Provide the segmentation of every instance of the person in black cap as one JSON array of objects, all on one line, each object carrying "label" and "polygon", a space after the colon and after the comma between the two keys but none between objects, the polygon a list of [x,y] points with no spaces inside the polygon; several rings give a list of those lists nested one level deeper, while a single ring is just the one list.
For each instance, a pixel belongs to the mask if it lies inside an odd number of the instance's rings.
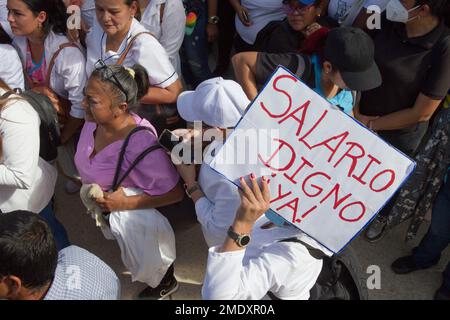
[{"label": "person in black cap", "polygon": [[347,113],[351,114],[357,100],[356,95],[353,91],[364,91],[378,87],[381,83],[381,76],[374,59],[374,46],[370,37],[360,29],[349,27],[344,27],[330,30],[326,36],[324,48],[315,54],[309,56],[295,53],[279,54],[273,54],[258,52],[246,52],[235,55],[232,60],[237,80],[241,84],[249,99],[254,99],[260,89],[268,80],[278,65],[282,65],[303,80],[306,84],[333,104],[340,107]]},{"label": "person in black cap", "polygon": [[[391,0],[388,4],[386,10],[386,19],[381,19],[381,29],[374,33],[375,59],[380,69],[383,79],[383,83],[379,88],[362,93],[360,106],[355,111],[355,116],[358,120],[377,132],[380,137],[409,156],[414,156],[428,128],[429,121],[445,97],[450,87],[450,30],[445,24],[445,19],[448,15],[450,7],[450,0]],[[383,209],[367,230],[364,237],[370,242],[375,242],[381,239],[386,228],[386,224],[395,201],[395,196]]]}]

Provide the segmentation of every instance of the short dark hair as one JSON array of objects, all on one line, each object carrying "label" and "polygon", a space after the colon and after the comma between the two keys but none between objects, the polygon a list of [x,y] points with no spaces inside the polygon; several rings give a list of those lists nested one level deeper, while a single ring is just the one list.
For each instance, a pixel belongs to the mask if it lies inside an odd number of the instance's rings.
[{"label": "short dark hair", "polygon": [[39,289],[51,281],[54,276],[57,264],[58,256],[58,252],[50,228],[42,218],[37,214],[26,211],[14,211],[9,213],[0,214],[0,277],[13,275],[21,279],[23,286],[30,289]]}]

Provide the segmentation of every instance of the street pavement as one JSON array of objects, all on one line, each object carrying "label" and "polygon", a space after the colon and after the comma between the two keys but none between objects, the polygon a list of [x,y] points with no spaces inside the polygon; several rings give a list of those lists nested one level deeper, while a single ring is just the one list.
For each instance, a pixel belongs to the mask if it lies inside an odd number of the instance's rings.
[{"label": "street pavement", "polygon": [[[429,269],[419,271],[406,275],[396,275],[391,271],[389,266],[396,258],[409,254],[411,249],[418,243],[428,227],[428,223],[424,223],[416,240],[411,243],[405,243],[404,239],[408,221],[390,232],[381,240],[374,244],[367,243],[361,236],[355,239],[352,244],[362,265],[363,275],[366,279],[371,276],[378,267],[380,271],[380,288],[369,289],[369,299],[382,300],[424,300],[431,299],[442,280],[442,272],[450,258],[450,249],[448,248],[444,253],[439,264]],[[59,180],[56,189],[56,215],[67,229],[71,243],[85,248],[99,257],[112,267],[121,280],[122,290],[122,299],[133,299],[146,285],[138,282],[132,283],[130,274],[122,264],[120,256],[120,249],[115,241],[106,240],[99,229],[95,227],[95,222],[86,212],[78,194],[71,195],[65,194],[63,181]],[[207,248],[202,235],[200,225],[190,220],[184,221],[180,211],[180,219],[174,228],[176,236],[177,259],[175,263],[175,273],[180,285],[180,290],[173,295],[173,300],[196,300],[201,299],[201,288],[206,266]]]}]

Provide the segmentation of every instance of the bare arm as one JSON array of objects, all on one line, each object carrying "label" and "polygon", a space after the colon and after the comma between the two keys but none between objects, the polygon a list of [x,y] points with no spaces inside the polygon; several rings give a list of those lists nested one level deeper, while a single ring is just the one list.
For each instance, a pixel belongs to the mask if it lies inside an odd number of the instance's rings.
[{"label": "bare arm", "polygon": [[141,99],[141,103],[146,104],[166,104],[175,103],[179,94],[181,93],[182,89],[182,82],[178,79],[173,83],[165,88],[154,87],[150,87],[146,95]]},{"label": "bare arm", "polygon": [[256,70],[257,52],[242,52],[233,56],[232,61],[233,66],[237,82],[241,85],[248,98],[252,100],[257,96],[258,92],[256,82]]},{"label": "bare arm", "polygon": [[65,124],[61,133],[61,143],[64,144],[71,138],[84,123],[84,119],[75,118],[71,116],[70,115],[66,124]]},{"label": "bare arm", "polygon": [[388,130],[394,130],[406,128],[420,122],[424,122],[429,120],[432,116],[440,104],[442,100],[435,100],[428,97],[423,94],[419,94],[413,107],[405,109],[380,117],[369,122],[369,127],[375,131]]},{"label": "bare arm", "polygon": [[[236,213],[236,216],[232,226],[235,233],[242,234],[250,234],[254,224],[258,218],[268,210],[270,206],[270,192],[265,177],[262,177],[261,182],[261,189],[259,186],[255,176],[252,174],[250,177],[250,187],[247,183],[244,178],[240,179],[242,190],[240,193],[241,197],[241,204]],[[230,237],[226,237],[223,244],[219,250],[219,252],[223,252],[238,251],[243,249]]]}]

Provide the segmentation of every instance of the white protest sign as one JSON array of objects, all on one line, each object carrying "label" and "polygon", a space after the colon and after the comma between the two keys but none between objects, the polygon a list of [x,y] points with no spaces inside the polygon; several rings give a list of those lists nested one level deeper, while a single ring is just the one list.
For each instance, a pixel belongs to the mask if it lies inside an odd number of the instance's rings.
[{"label": "white protest sign", "polygon": [[[270,176],[271,209],[327,248],[336,253],[340,251],[374,218],[377,213],[403,183],[415,167],[415,163],[406,156],[385,142],[375,134],[320,96],[282,67],[279,67],[259,95],[252,103],[244,116],[211,163],[211,167],[239,186],[239,177],[253,173],[258,176]],[[230,164],[236,157],[241,158],[237,163]],[[245,144],[249,140],[253,140],[252,144]],[[245,162],[241,160],[243,156],[247,157]]]}]

